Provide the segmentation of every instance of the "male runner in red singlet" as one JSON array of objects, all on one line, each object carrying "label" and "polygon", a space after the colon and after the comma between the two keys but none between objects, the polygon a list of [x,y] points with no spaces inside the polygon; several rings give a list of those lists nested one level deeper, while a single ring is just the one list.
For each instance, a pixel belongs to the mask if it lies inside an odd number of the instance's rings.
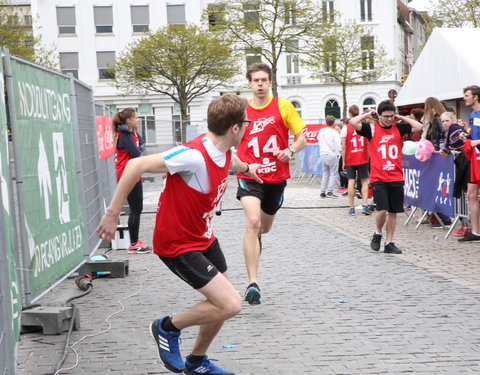
[{"label": "male runner in red singlet", "polygon": [[[246,219],[246,230],[243,243],[245,259],[249,281],[245,296],[245,300],[252,304],[260,304],[260,289],[257,283],[257,273],[261,248],[261,234],[269,232],[272,226],[276,213],[283,203],[283,194],[286,184],[286,180],[290,177],[289,162],[294,154],[302,149],[306,143],[302,130],[305,125],[292,104],[287,100],[270,96],[269,92],[272,84],[272,75],[271,68],[263,63],[255,63],[249,67],[246,76],[253,94],[247,107],[247,115],[252,122],[246,127],[244,136],[237,149],[239,158],[245,162],[262,164],[256,173],[265,183],[259,184],[250,177],[242,173],[238,173],[238,186],[237,196],[243,207]],[[294,134],[295,141],[289,146],[289,131]]]},{"label": "male runner in red singlet", "polygon": [[[168,316],[155,320],[150,327],[150,332],[157,345],[159,357],[167,369],[173,372],[194,375],[200,374],[233,375],[233,372],[224,370],[210,361],[206,354],[209,346],[222,327],[224,321],[239,313],[242,303],[241,298],[228,279],[226,262],[218,241],[213,233],[211,221],[215,214],[216,208],[226,189],[229,169],[240,172],[261,183],[255,172],[261,165],[243,163],[236,157],[232,157],[231,148],[239,144],[249,121],[246,112],[247,100],[232,94],[227,94],[210,102],[208,109],[208,133],[164,153],[136,158],[129,161],[120,180],[110,205],[96,230],[103,240],[114,239],[119,214],[125,199],[135,183],[143,173],[167,173],[164,189],[160,197],[153,238],[154,251],[171,271],[205,296],[205,300],[187,310],[172,317]],[[191,353],[184,362],[179,349],[180,330],[192,326],[201,326]]]},{"label": "male runner in red singlet", "polygon": [[[370,179],[373,189],[373,194],[377,209],[376,224],[376,231],[372,236],[370,245],[372,250],[379,251],[381,242],[383,226],[386,225],[386,237],[384,253],[401,254],[402,250],[395,246],[393,240],[396,224],[396,214],[404,211],[403,204],[404,199],[402,159],[403,135],[421,130],[424,126],[414,119],[396,114],[396,108],[392,102],[388,100],[380,103],[377,109],[377,113],[373,112],[364,113],[353,118],[349,122],[357,132],[357,134],[365,136],[369,140],[370,162]],[[375,119],[374,125],[362,122],[367,119]]]}]

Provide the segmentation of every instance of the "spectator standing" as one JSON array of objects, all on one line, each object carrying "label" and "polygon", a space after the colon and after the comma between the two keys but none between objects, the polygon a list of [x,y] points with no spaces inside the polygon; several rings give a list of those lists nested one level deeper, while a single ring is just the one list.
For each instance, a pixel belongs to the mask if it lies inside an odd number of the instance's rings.
[{"label": "spectator standing", "polygon": [[334,129],[335,117],[328,115],[326,118],[326,126],[320,130],[317,138],[320,150],[321,163],[323,172],[320,190],[320,196],[323,198],[327,197],[334,198],[338,197],[333,192],[337,182],[338,178],[339,159],[341,154],[341,145],[339,132]]},{"label": "spectator standing", "polygon": [[[358,134],[365,136],[369,140],[370,162],[370,180],[377,209],[376,222],[376,230],[372,236],[370,246],[375,252],[380,249],[383,227],[386,226],[386,235],[384,253],[401,254],[402,250],[397,247],[393,241],[397,218],[397,214],[405,211],[403,206],[404,200],[402,159],[403,135],[409,133],[421,130],[423,125],[415,120],[396,114],[396,108],[391,101],[385,100],[378,105],[377,113],[373,112],[362,114],[351,119],[350,123]],[[375,119],[373,127],[368,123],[363,122],[367,119]],[[398,120],[402,122],[397,124]]]},{"label": "spectator standing", "polygon": [[[342,146],[342,162],[343,160],[342,170],[346,170],[348,181],[348,189],[349,209],[348,214],[354,217],[355,213],[354,201],[355,197],[355,186],[357,178],[360,178],[361,184],[362,208],[361,212],[365,215],[370,215],[371,213],[368,207],[368,183],[369,167],[368,142],[367,138],[357,134],[356,130],[349,124],[343,127],[340,135]],[[359,109],[357,105],[353,105],[348,108],[350,119],[359,115]]]},{"label": "spectator standing", "polygon": [[464,101],[466,106],[472,109],[469,118],[469,125],[471,130],[467,140],[465,141],[464,148],[467,158],[470,162],[470,176],[467,188],[467,196],[470,212],[470,218],[472,226],[472,232],[464,237],[457,240],[460,242],[480,241],[480,210],[478,198],[480,177],[479,171],[480,157],[480,153],[479,146],[475,142],[473,146],[471,141],[476,141],[480,139],[480,87],[474,85],[464,88]]},{"label": "spectator standing", "polygon": [[437,99],[433,97],[428,97],[425,102],[424,113],[423,121],[424,127],[421,139],[425,139],[431,141],[434,146],[435,151],[439,151],[440,147],[440,140],[444,132],[444,129],[440,119],[441,114],[446,111],[442,103]]},{"label": "spectator standing", "polygon": [[[129,160],[140,157],[145,148],[145,143],[139,133],[137,132],[139,120],[135,108],[125,108],[114,115],[112,122],[116,138],[116,145],[115,162],[117,181],[119,181]],[[135,185],[128,195],[127,200],[130,210],[127,224],[130,238],[130,244],[128,248],[128,253],[137,253],[141,254],[150,253],[152,249],[143,243],[139,238],[139,231],[141,214],[143,210],[143,190],[142,179],[140,176]]]}]

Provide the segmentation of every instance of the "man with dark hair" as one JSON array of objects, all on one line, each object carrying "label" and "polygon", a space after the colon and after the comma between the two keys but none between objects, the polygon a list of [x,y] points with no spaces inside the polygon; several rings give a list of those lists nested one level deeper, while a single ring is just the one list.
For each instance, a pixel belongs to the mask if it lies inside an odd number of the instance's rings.
[{"label": "man with dark hair", "polygon": [[[286,181],[290,176],[289,163],[295,153],[300,151],[305,146],[306,141],[302,131],[305,125],[293,105],[285,99],[270,96],[269,92],[272,84],[272,75],[271,68],[263,63],[255,63],[249,67],[246,76],[248,83],[253,95],[247,107],[248,118],[252,121],[246,128],[244,136],[237,149],[238,157],[246,162],[263,164],[256,172],[265,183],[259,184],[249,176],[242,173],[237,174],[238,184],[237,197],[240,201],[246,217],[246,229],[244,237],[244,253],[249,282],[245,295],[245,300],[252,304],[259,304],[261,296],[257,280],[257,274],[261,250],[261,235],[270,231],[276,214],[283,202],[283,193],[286,186]],[[289,146],[289,130],[294,136],[294,142]]]},{"label": "man with dark hair", "polygon": [[[378,105],[377,112],[370,112],[362,114],[351,119],[350,123],[357,133],[364,136],[369,140],[370,162],[370,179],[373,189],[373,194],[377,209],[376,222],[376,230],[371,239],[371,249],[377,252],[380,248],[383,227],[386,226],[386,239],[384,249],[384,253],[401,254],[402,250],[395,246],[393,239],[396,226],[397,213],[404,212],[403,203],[404,197],[402,159],[403,135],[409,133],[421,130],[424,126],[414,119],[396,114],[396,107],[388,100],[382,102]],[[375,119],[373,126],[363,122],[367,119]]]},{"label": "man with dark hair", "polygon": [[[261,180],[256,174],[259,164],[245,164],[232,155],[231,148],[239,144],[249,121],[246,112],[247,100],[232,94],[227,94],[211,102],[208,108],[208,132],[187,143],[160,154],[136,158],[129,161],[119,182],[111,203],[96,230],[104,241],[114,239],[119,215],[126,197],[142,173],[166,173],[165,186],[160,197],[153,237],[154,251],[171,271],[203,295],[206,299],[191,308],[172,317],[168,316],[155,320],[150,327],[150,332],[157,345],[159,357],[167,369],[173,372],[194,375],[198,374],[233,375],[230,371],[224,370],[210,361],[205,353],[226,320],[239,313],[242,303],[241,298],[228,279],[226,261],[218,241],[213,233],[211,222],[217,207],[226,189],[229,169],[246,174],[260,184]],[[190,355],[184,361],[179,350],[180,331],[190,326],[199,326],[199,332]]]},{"label": "man with dark hair", "polygon": [[480,176],[478,175],[480,159],[480,148],[475,141],[473,148],[471,142],[480,139],[480,87],[473,85],[464,88],[464,101],[466,106],[472,109],[469,118],[469,123],[471,131],[466,140],[464,147],[466,151],[466,155],[470,162],[470,173],[469,182],[467,186],[467,198],[469,207],[472,232],[457,240],[460,242],[480,241],[480,208],[478,198],[480,180]]},{"label": "man with dark hair", "polygon": [[[340,135],[342,144],[342,156],[343,164],[342,169],[346,170],[348,181],[348,189],[349,209],[348,213],[351,217],[355,215],[354,201],[355,195],[355,185],[357,177],[360,179],[361,183],[362,208],[361,212],[365,215],[370,215],[371,213],[368,207],[368,184],[369,168],[368,141],[365,137],[358,135],[355,129],[348,123],[342,130]],[[359,109],[357,105],[351,105],[348,110],[350,119],[359,115]]]}]

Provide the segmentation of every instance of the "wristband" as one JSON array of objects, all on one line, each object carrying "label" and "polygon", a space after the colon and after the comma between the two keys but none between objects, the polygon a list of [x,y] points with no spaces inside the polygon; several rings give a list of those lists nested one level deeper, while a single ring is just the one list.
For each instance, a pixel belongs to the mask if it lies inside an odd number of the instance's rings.
[{"label": "wristband", "polygon": [[289,145],[288,149],[291,153],[291,157],[292,156],[296,153],[295,152]]},{"label": "wristband", "polygon": [[250,168],[249,169],[249,164],[247,163],[243,163],[245,164],[247,168],[246,171],[242,172],[244,174],[248,173]]}]

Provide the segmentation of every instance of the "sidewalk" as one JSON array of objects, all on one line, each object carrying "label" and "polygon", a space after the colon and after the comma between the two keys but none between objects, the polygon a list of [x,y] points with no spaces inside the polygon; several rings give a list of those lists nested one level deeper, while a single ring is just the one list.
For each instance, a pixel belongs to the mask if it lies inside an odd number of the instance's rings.
[{"label": "sidewalk", "polygon": [[[347,216],[347,197],[320,200],[318,186],[288,182],[284,207],[279,212],[271,233],[264,236],[259,283],[262,290],[262,305],[256,306],[244,305],[241,314],[227,322],[212,346],[209,356],[220,360],[219,365],[240,375],[296,374],[449,374],[480,373],[480,244],[459,244],[455,238],[443,239],[446,232],[423,225],[415,232],[413,222],[405,228],[400,218],[395,241],[405,252],[401,255],[390,255],[369,250],[369,239],[374,229],[374,216]],[[81,313],[81,330],[72,332],[71,345],[83,338],[74,348],[79,358],[71,350],[63,367],[75,367],[62,373],[79,374],[170,374],[159,362],[147,328],[153,319],[185,309],[200,300],[200,296],[172,274],[154,255],[129,254],[121,250],[107,253],[111,259],[130,259],[130,275],[124,279],[97,279],[91,293],[75,301]],[[226,255],[231,281],[243,296],[247,282],[242,249],[244,217],[235,196],[235,182],[233,177],[222,206],[222,214],[214,219],[215,232]],[[62,354],[65,335],[52,336],[30,333],[21,336],[18,370],[20,374],[51,374]],[[150,242],[161,178],[145,183],[145,212],[142,218],[142,240]],[[61,305],[68,298],[79,293],[72,280],[68,280],[42,300],[42,304]],[[186,329],[182,334],[182,354],[187,355],[197,329]]]}]

